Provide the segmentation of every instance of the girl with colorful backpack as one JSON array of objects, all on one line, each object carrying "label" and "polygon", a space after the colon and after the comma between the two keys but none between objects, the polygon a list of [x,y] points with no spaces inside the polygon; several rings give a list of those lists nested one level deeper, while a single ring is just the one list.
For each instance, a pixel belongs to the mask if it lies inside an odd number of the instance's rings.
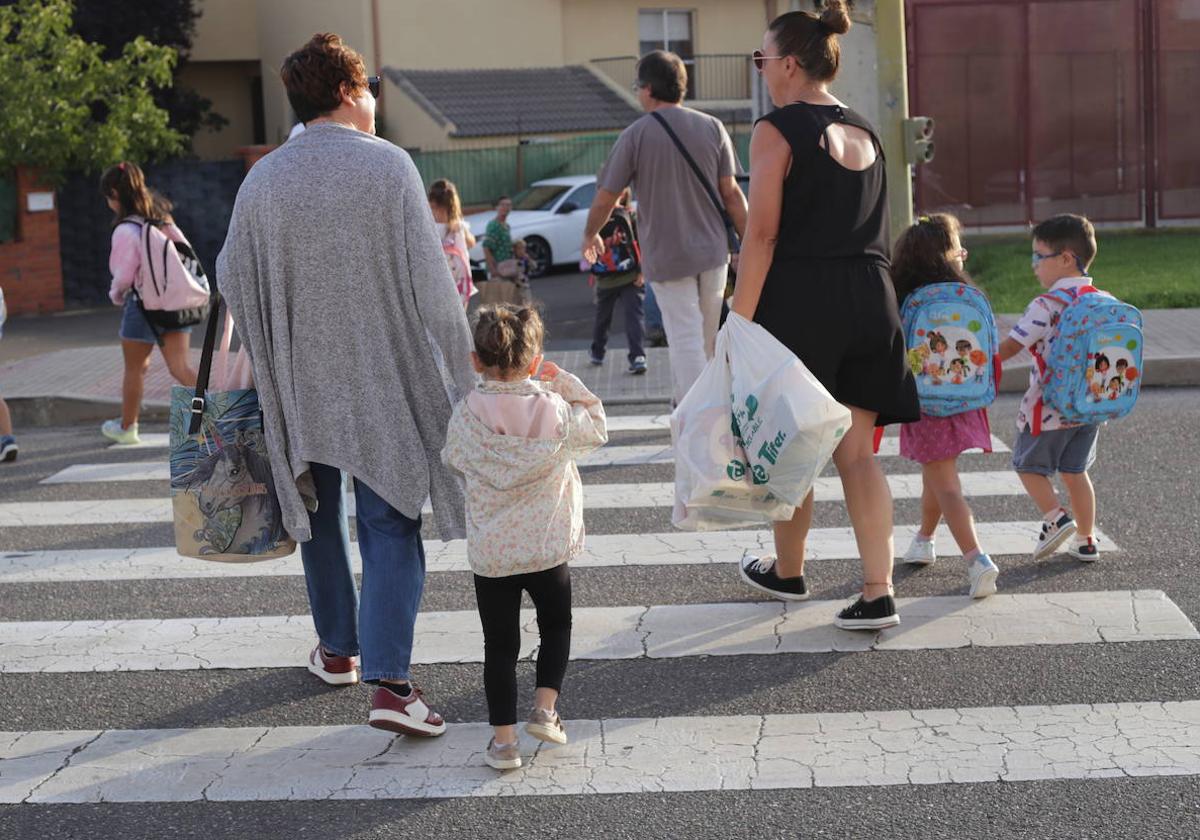
[{"label": "girl with colorful backpack", "polygon": [[464,307],[468,305],[469,299],[477,290],[473,283],[468,251],[475,246],[476,239],[463,217],[460,198],[455,184],[447,179],[438,179],[431,184],[427,196],[449,266]]},{"label": "girl with colorful backpack", "polygon": [[[968,566],[969,592],[973,599],[994,594],[999,570],[980,546],[971,510],[963,495],[956,462],[962,452],[976,448],[991,452],[991,436],[986,407],[995,397],[999,366],[995,356],[999,340],[988,300],[971,282],[963,267],[968,252],[962,247],[959,221],[949,214],[922,216],[896,242],[892,262],[892,277],[904,327],[910,365],[917,380],[921,419],[901,426],[900,455],[921,464],[923,485],[921,525],[902,562],[912,565],[927,566],[936,560],[934,533],[943,516]],[[952,376],[944,375],[953,369],[962,373]]]},{"label": "girl with colorful backpack", "polygon": [[[208,285],[188,241],[171,217],[172,203],[148,188],[143,171],[133,162],[123,162],[108,168],[100,178],[100,191],[114,215],[109,266],[112,277],[109,297],[114,304],[123,307],[120,334],[124,363],[121,417],[104,422],[101,434],[119,444],[139,443],[138,420],[145,379],[154,345],[159,344],[170,374],[182,385],[193,388],[198,374],[189,362],[189,336],[192,325],[207,316]],[[150,318],[168,316],[156,325]]]}]

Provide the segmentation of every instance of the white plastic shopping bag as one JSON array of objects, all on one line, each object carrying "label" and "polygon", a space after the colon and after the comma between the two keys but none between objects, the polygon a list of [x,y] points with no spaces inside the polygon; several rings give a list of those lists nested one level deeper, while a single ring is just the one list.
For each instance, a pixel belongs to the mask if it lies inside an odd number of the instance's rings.
[{"label": "white plastic shopping bag", "polygon": [[800,505],[852,423],[849,409],[838,403],[795,355],[764,328],[732,312],[721,332],[727,336],[731,380],[732,408],[737,431],[755,481],[764,483],[776,496],[793,505]]},{"label": "white plastic shopping bag", "polygon": [[696,531],[730,528],[790,519],[795,507],[782,501],[762,482],[756,483],[744,453],[734,437],[731,404],[731,377],[727,353],[728,334],[723,330],[718,334],[716,353],[671,416],[670,422],[676,467],[675,499],[672,522],[679,529]]}]

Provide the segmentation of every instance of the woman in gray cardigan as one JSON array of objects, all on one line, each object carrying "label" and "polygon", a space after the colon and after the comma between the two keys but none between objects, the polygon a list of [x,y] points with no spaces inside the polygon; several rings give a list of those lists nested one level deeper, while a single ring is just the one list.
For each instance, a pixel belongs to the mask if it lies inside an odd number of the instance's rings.
[{"label": "woman in gray cardigan", "polygon": [[[308,669],[329,684],[380,683],[373,695],[370,725],[405,734],[440,735],[446,726],[409,681],[413,629],[423,587],[425,564],[420,531],[422,505],[430,495],[441,538],[464,537],[464,491],[439,460],[453,404],[474,386],[469,329],[416,168],[404,150],[374,136],[378,78],[367,78],[362,58],[335,35],[318,35],[284,61],[282,75],[291,105],[308,129],[258,162],[243,181],[217,268],[218,281],[252,360],[274,475],[287,529],[300,543],[318,644],[309,656]],[[361,610],[351,566],[343,473],[353,477],[363,577]]]}]

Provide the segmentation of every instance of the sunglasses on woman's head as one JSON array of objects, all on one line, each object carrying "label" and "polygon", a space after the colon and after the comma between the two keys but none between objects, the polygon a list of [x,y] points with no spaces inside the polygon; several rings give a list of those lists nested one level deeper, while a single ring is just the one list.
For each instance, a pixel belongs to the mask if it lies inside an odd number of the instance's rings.
[{"label": "sunglasses on woman's head", "polygon": [[381,87],[381,77],[377,76],[371,76],[367,78],[367,86],[369,91],[374,98],[378,99]]},{"label": "sunglasses on woman's head", "polygon": [[761,72],[764,67],[764,61],[767,60],[782,59],[788,57],[783,55],[766,55],[760,50],[755,49],[752,53],[752,60],[756,69]]}]

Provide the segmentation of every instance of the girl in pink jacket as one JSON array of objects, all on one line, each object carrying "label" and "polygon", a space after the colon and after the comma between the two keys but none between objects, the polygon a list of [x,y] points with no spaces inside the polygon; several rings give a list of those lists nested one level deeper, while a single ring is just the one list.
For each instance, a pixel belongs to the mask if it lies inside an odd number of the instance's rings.
[{"label": "girl in pink jacket", "polygon": [[473,363],[484,379],[453,411],[442,456],[445,463],[466,478],[468,559],[472,569],[485,643],[484,681],[493,733],[484,757],[489,766],[503,771],[521,767],[516,730],[516,662],[520,652],[520,605],[523,590],[528,592],[535,605],[540,638],[534,707],[525,730],[539,740],[564,745],[568,740],[556,706],[569,656],[571,624],[571,591],[568,561],[583,550],[582,486],[575,460],[607,442],[606,420],[601,402],[574,376],[542,358],[543,324],[535,309],[500,305],[481,307],[474,330]]}]

